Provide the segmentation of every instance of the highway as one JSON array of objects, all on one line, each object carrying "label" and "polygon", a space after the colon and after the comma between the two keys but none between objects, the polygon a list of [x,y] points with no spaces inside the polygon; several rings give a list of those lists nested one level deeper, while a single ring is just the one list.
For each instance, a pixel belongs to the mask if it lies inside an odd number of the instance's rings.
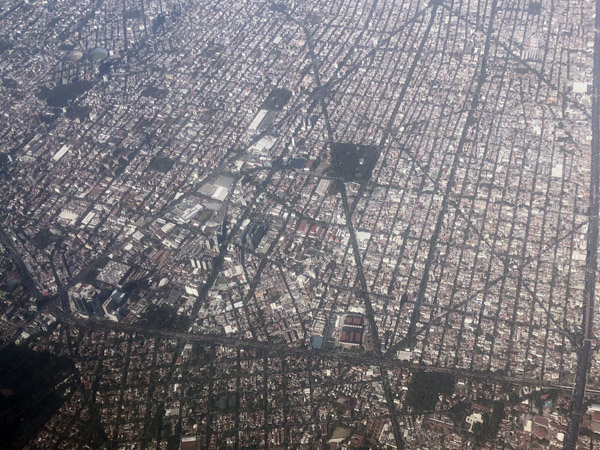
[{"label": "highway", "polygon": [[592,108],[592,132],[589,218],[584,295],[584,314],[582,326],[583,338],[583,344],[579,352],[575,387],[573,393],[572,411],[563,446],[564,450],[572,450],[576,448],[583,411],[584,398],[586,390],[587,378],[591,361],[591,341],[593,334],[593,314],[597,268],[598,230],[598,222],[600,186],[599,172],[600,156],[600,33],[600,0],[596,0],[594,52]]},{"label": "highway", "polygon": [[[102,320],[102,321],[79,319],[65,314],[58,308],[49,304],[48,311],[57,316],[61,323],[88,331],[99,330],[109,330],[125,333],[138,333],[149,336],[159,337],[204,345],[216,344],[230,347],[257,350],[282,357],[286,356],[313,359],[324,359],[338,361],[342,363],[354,366],[377,366],[382,369],[395,370],[399,369],[422,370],[432,372],[454,374],[461,378],[466,378],[486,382],[506,383],[545,389],[556,389],[571,393],[575,385],[557,383],[531,378],[504,375],[487,371],[477,371],[469,369],[446,367],[442,366],[418,364],[371,353],[358,354],[340,350],[321,350],[299,347],[292,347],[286,344],[229,336],[206,334],[198,334],[151,328],[130,324],[119,323]],[[593,394],[600,394],[600,389],[586,389],[586,393]]]}]

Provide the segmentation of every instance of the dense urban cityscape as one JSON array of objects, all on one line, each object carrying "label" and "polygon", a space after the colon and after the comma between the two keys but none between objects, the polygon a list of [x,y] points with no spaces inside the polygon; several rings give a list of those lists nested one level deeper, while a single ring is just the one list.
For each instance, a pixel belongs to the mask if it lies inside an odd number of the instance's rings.
[{"label": "dense urban cityscape", "polygon": [[0,5],[0,359],[0,447],[10,449],[199,449],[250,448],[353,449],[574,448],[600,449],[600,370],[596,292],[600,177],[600,0],[584,0],[4,0]]}]

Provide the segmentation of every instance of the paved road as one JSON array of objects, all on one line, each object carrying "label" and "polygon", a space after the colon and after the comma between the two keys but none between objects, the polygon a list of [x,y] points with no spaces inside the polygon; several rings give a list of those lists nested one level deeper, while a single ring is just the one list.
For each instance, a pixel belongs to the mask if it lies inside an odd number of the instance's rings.
[{"label": "paved road", "polygon": [[600,20],[600,0],[596,0],[595,32],[594,49],[592,112],[592,146],[590,192],[590,209],[587,242],[586,269],[584,295],[584,316],[582,327],[584,342],[579,352],[575,388],[573,394],[573,402],[571,415],[564,442],[564,450],[575,450],[578,438],[580,424],[584,412],[583,407],[587,378],[591,361],[591,339],[593,335],[593,313],[597,267],[598,231],[598,222],[600,186],[599,174],[600,154]]},{"label": "paved road", "polygon": [[[355,231],[351,219],[351,212],[344,183],[341,176],[340,165],[335,148],[334,135],[323,95],[319,95],[319,101],[326,126],[328,142],[337,176],[336,183],[342,199],[342,204],[345,215],[347,228],[350,234],[350,240],[357,270],[357,275],[361,288],[359,292],[365,306],[366,314],[374,344],[375,357],[381,358],[381,346],[376,324],[372,305],[369,297],[367,285]],[[404,444],[398,422],[393,396],[387,372],[381,369],[383,387],[390,416],[397,449],[403,450]],[[320,79],[319,68],[310,31],[306,26],[299,24],[306,36],[308,49],[312,64],[316,84],[319,92],[323,93],[323,86]],[[433,19],[433,15],[428,27],[429,30]]]},{"label": "paved road", "polygon": [[[572,393],[574,386],[570,384],[562,384],[531,378],[510,376],[488,372],[475,371],[470,369],[452,368],[440,366],[417,364],[370,353],[358,354],[340,350],[320,350],[298,347],[290,347],[289,345],[270,341],[261,341],[218,335],[198,334],[150,328],[129,324],[81,319],[66,315],[59,309],[49,305],[48,310],[58,317],[61,322],[86,330],[111,330],[116,332],[137,333],[152,336],[175,339],[187,342],[193,342],[205,345],[213,344],[239,348],[258,350],[282,356],[294,356],[310,359],[324,359],[333,360],[355,366],[377,366],[388,370],[403,369],[422,370],[431,372],[455,374],[460,377],[489,382],[505,383],[549,389],[557,389]],[[600,390],[592,389],[587,389],[586,393],[600,394]]]},{"label": "paved road", "polygon": [[450,173],[443,194],[442,204],[438,213],[434,230],[431,237],[429,249],[424,265],[423,273],[415,301],[415,306],[411,315],[410,325],[404,338],[391,347],[392,351],[387,353],[391,354],[398,349],[410,344],[414,340],[416,328],[427,289],[431,268],[435,258],[440,234],[449,206],[450,200],[456,177],[461,155],[468,140],[469,130],[478,122],[474,119],[480,100],[482,88],[487,76],[487,64],[489,56],[494,21],[497,8],[497,0],[493,0],[492,4],[484,51],[479,71],[475,73],[477,81],[468,112],[458,145],[452,161]]}]

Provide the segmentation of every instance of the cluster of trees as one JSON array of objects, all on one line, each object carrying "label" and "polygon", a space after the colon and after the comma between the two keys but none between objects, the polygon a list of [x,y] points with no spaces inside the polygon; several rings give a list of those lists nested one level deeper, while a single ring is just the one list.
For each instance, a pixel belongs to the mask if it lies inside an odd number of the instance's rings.
[{"label": "cluster of trees", "polygon": [[144,313],[141,317],[139,323],[141,325],[149,328],[174,330],[179,331],[185,330],[188,325],[188,322],[186,318],[177,314],[173,308],[166,306],[151,305]]},{"label": "cluster of trees", "polygon": [[454,389],[455,383],[454,375],[443,373],[416,371],[413,376],[410,383],[406,399],[406,406],[412,413],[417,415],[434,410],[440,395],[451,395]]}]

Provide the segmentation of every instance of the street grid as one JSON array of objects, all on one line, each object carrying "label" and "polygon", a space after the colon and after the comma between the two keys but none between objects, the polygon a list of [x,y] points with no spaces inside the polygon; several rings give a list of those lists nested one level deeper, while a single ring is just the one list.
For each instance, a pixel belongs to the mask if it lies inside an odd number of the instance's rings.
[{"label": "street grid", "polygon": [[[185,343],[193,342],[206,352],[204,371],[201,430],[204,446],[293,445],[309,435],[307,446],[328,441],[330,432],[318,426],[331,398],[311,374],[335,367],[338,385],[366,383],[376,393],[373,407],[385,415],[388,445],[414,447],[418,428],[406,416],[404,389],[418,369],[492,384],[572,392],[564,448],[575,448],[588,400],[600,391],[594,303],[597,274],[599,129],[598,94],[600,1],[540,2],[540,13],[526,0],[465,0],[333,2],[144,1],[106,0],[78,6],[63,0],[52,13],[40,6],[21,7],[13,0],[0,8],[0,21],[10,33],[43,41],[49,16],[76,8],[75,21],[56,20],[41,57],[27,46],[8,51],[2,74],[19,82],[16,91],[3,87],[0,150],[12,156],[0,192],[0,242],[19,275],[30,302],[65,326],[56,336],[125,336],[117,385],[110,385],[116,426],[110,427],[109,440],[123,443],[131,376],[132,343],[145,333],[154,340],[146,402],[156,408],[155,393],[172,389]],[[94,85],[69,105],[90,109],[87,118],[73,121],[26,86],[56,86],[82,79]],[[253,407],[218,408],[216,393],[245,392],[242,362],[252,352],[261,371],[252,392],[260,394]],[[375,149],[378,157],[367,179],[350,180],[335,148],[342,143]],[[67,60],[59,36],[86,50],[110,48],[111,74],[103,79],[92,62]],[[154,307],[167,308],[190,324],[183,332],[136,324]],[[349,312],[366,317],[362,344],[347,350],[340,341],[341,319]],[[117,324],[105,321],[98,299],[103,291],[117,292],[131,288]],[[162,446],[154,409],[125,433],[140,436],[141,447]],[[306,377],[307,404],[301,407],[307,423],[297,424],[293,395],[284,394],[295,383],[297,359]],[[255,131],[251,125],[273,89],[290,90],[289,103],[271,110]],[[12,339],[41,329],[42,317],[5,327]],[[183,390],[176,392],[178,413],[168,437],[185,435]],[[282,397],[271,398],[272,369],[283,384]],[[98,275],[113,262],[126,268],[124,276]],[[167,343],[172,351],[169,361],[156,362],[157,346]],[[178,210],[198,204],[203,214],[184,220]],[[92,404],[106,402],[98,385],[89,391]],[[257,243],[248,244],[253,225],[265,227]],[[233,370],[230,378],[220,378],[218,361]],[[173,166],[161,171],[152,165],[165,157]],[[102,384],[106,369],[100,360],[95,378]],[[364,411],[350,413],[354,422],[368,421]],[[221,176],[232,185],[210,191]],[[38,243],[46,232],[55,239],[45,247]],[[66,444],[68,436],[62,431],[50,433]],[[370,378],[356,374],[359,368],[373,372]],[[264,425],[243,431],[247,421]],[[215,352],[234,353],[223,362]],[[323,348],[314,348],[314,338],[323,338]],[[64,144],[70,148],[65,156],[56,156]]]}]

